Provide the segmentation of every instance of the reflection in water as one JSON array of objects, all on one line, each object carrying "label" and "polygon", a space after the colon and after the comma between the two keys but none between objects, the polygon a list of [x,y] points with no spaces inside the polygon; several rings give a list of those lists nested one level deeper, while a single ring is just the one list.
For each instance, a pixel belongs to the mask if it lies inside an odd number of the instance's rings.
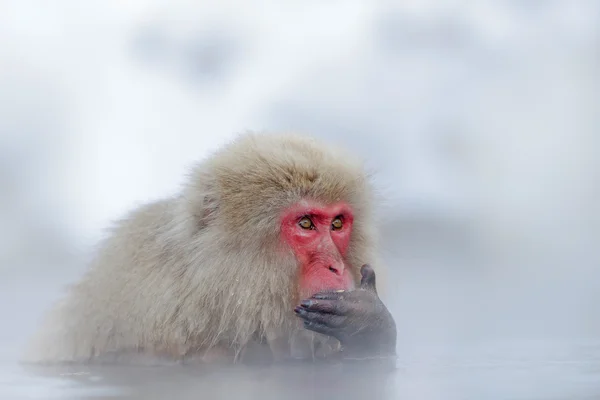
[{"label": "reflection in water", "polygon": [[592,399],[600,393],[600,342],[572,342],[514,341],[487,344],[483,346],[425,346],[414,348],[411,355],[400,355],[395,371],[354,364],[343,365],[301,364],[270,366],[231,366],[209,367],[187,366],[142,367],[106,366],[65,367],[24,367],[22,371],[15,370],[2,374],[4,388],[0,387],[2,398],[19,399],[23,398],[96,399],[197,399],[201,398],[220,399],[342,399],[346,400],[381,399],[566,399]]}]

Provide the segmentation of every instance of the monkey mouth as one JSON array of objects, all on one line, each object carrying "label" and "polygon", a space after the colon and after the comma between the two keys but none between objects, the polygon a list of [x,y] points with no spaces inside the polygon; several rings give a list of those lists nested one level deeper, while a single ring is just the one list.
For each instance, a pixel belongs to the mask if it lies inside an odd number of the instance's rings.
[{"label": "monkey mouth", "polygon": [[316,284],[302,290],[301,289],[300,295],[301,299],[306,299],[312,297],[318,293],[327,292],[334,292],[342,290],[345,291],[353,290],[355,287],[353,280],[349,282],[340,282],[337,284]]}]

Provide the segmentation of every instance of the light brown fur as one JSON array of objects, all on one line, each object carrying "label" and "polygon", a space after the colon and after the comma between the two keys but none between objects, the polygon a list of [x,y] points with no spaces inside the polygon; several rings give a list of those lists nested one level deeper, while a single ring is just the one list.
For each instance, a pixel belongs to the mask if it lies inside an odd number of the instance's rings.
[{"label": "light brown fur", "polygon": [[46,362],[117,361],[129,354],[162,356],[179,361],[188,357],[237,359],[250,344],[267,342],[276,357],[286,357],[307,333],[292,312],[298,298],[298,265],[291,251],[279,238],[279,215],[282,210],[301,199],[311,199],[324,203],[346,201],[353,209],[355,220],[347,261],[358,284],[360,267],[365,263],[376,265],[370,184],[361,164],[351,155],[308,138],[296,135],[244,134],[195,167],[180,195],[140,207],[118,222],[100,248],[88,271],[81,281],[72,287],[66,298],[51,312],[26,360]]}]

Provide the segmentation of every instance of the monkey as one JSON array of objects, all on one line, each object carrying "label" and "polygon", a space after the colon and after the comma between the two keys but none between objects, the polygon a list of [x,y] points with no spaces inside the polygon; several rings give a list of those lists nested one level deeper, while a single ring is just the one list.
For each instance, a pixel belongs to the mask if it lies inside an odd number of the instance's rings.
[{"label": "monkey", "polygon": [[347,150],[321,142],[313,137],[291,133],[247,133],[238,136],[192,167],[178,194],[142,205],[115,222],[101,242],[84,275],[49,312],[23,360],[32,363],[135,363],[147,359],[181,363],[243,362],[263,358],[273,361],[354,359],[396,356],[396,323],[377,293],[373,262],[376,258],[376,230],[373,213],[374,189],[362,162]]}]

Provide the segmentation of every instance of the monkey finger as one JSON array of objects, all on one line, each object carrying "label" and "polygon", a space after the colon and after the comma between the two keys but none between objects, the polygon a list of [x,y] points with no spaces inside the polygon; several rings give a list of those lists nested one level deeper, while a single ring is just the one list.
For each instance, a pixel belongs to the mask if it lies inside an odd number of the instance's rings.
[{"label": "monkey finger", "polygon": [[310,311],[314,311],[331,314],[341,315],[345,315],[349,311],[349,307],[347,303],[343,301],[333,300],[325,300],[309,299],[301,302],[301,307]]},{"label": "monkey finger", "polygon": [[293,310],[297,315],[305,321],[310,321],[311,323],[315,323],[329,326],[330,327],[338,327],[342,325],[345,320],[345,317],[332,314],[318,312],[316,311],[310,311],[302,307],[297,307]]},{"label": "monkey finger", "polygon": [[335,334],[338,330],[327,325],[314,322],[310,321],[304,321],[304,327],[307,329],[312,331],[330,336],[336,337],[336,334]]},{"label": "monkey finger", "polygon": [[376,286],[376,280],[375,273],[373,269],[370,265],[366,264],[361,267],[361,282],[360,287],[363,289],[370,290],[377,293]]}]

